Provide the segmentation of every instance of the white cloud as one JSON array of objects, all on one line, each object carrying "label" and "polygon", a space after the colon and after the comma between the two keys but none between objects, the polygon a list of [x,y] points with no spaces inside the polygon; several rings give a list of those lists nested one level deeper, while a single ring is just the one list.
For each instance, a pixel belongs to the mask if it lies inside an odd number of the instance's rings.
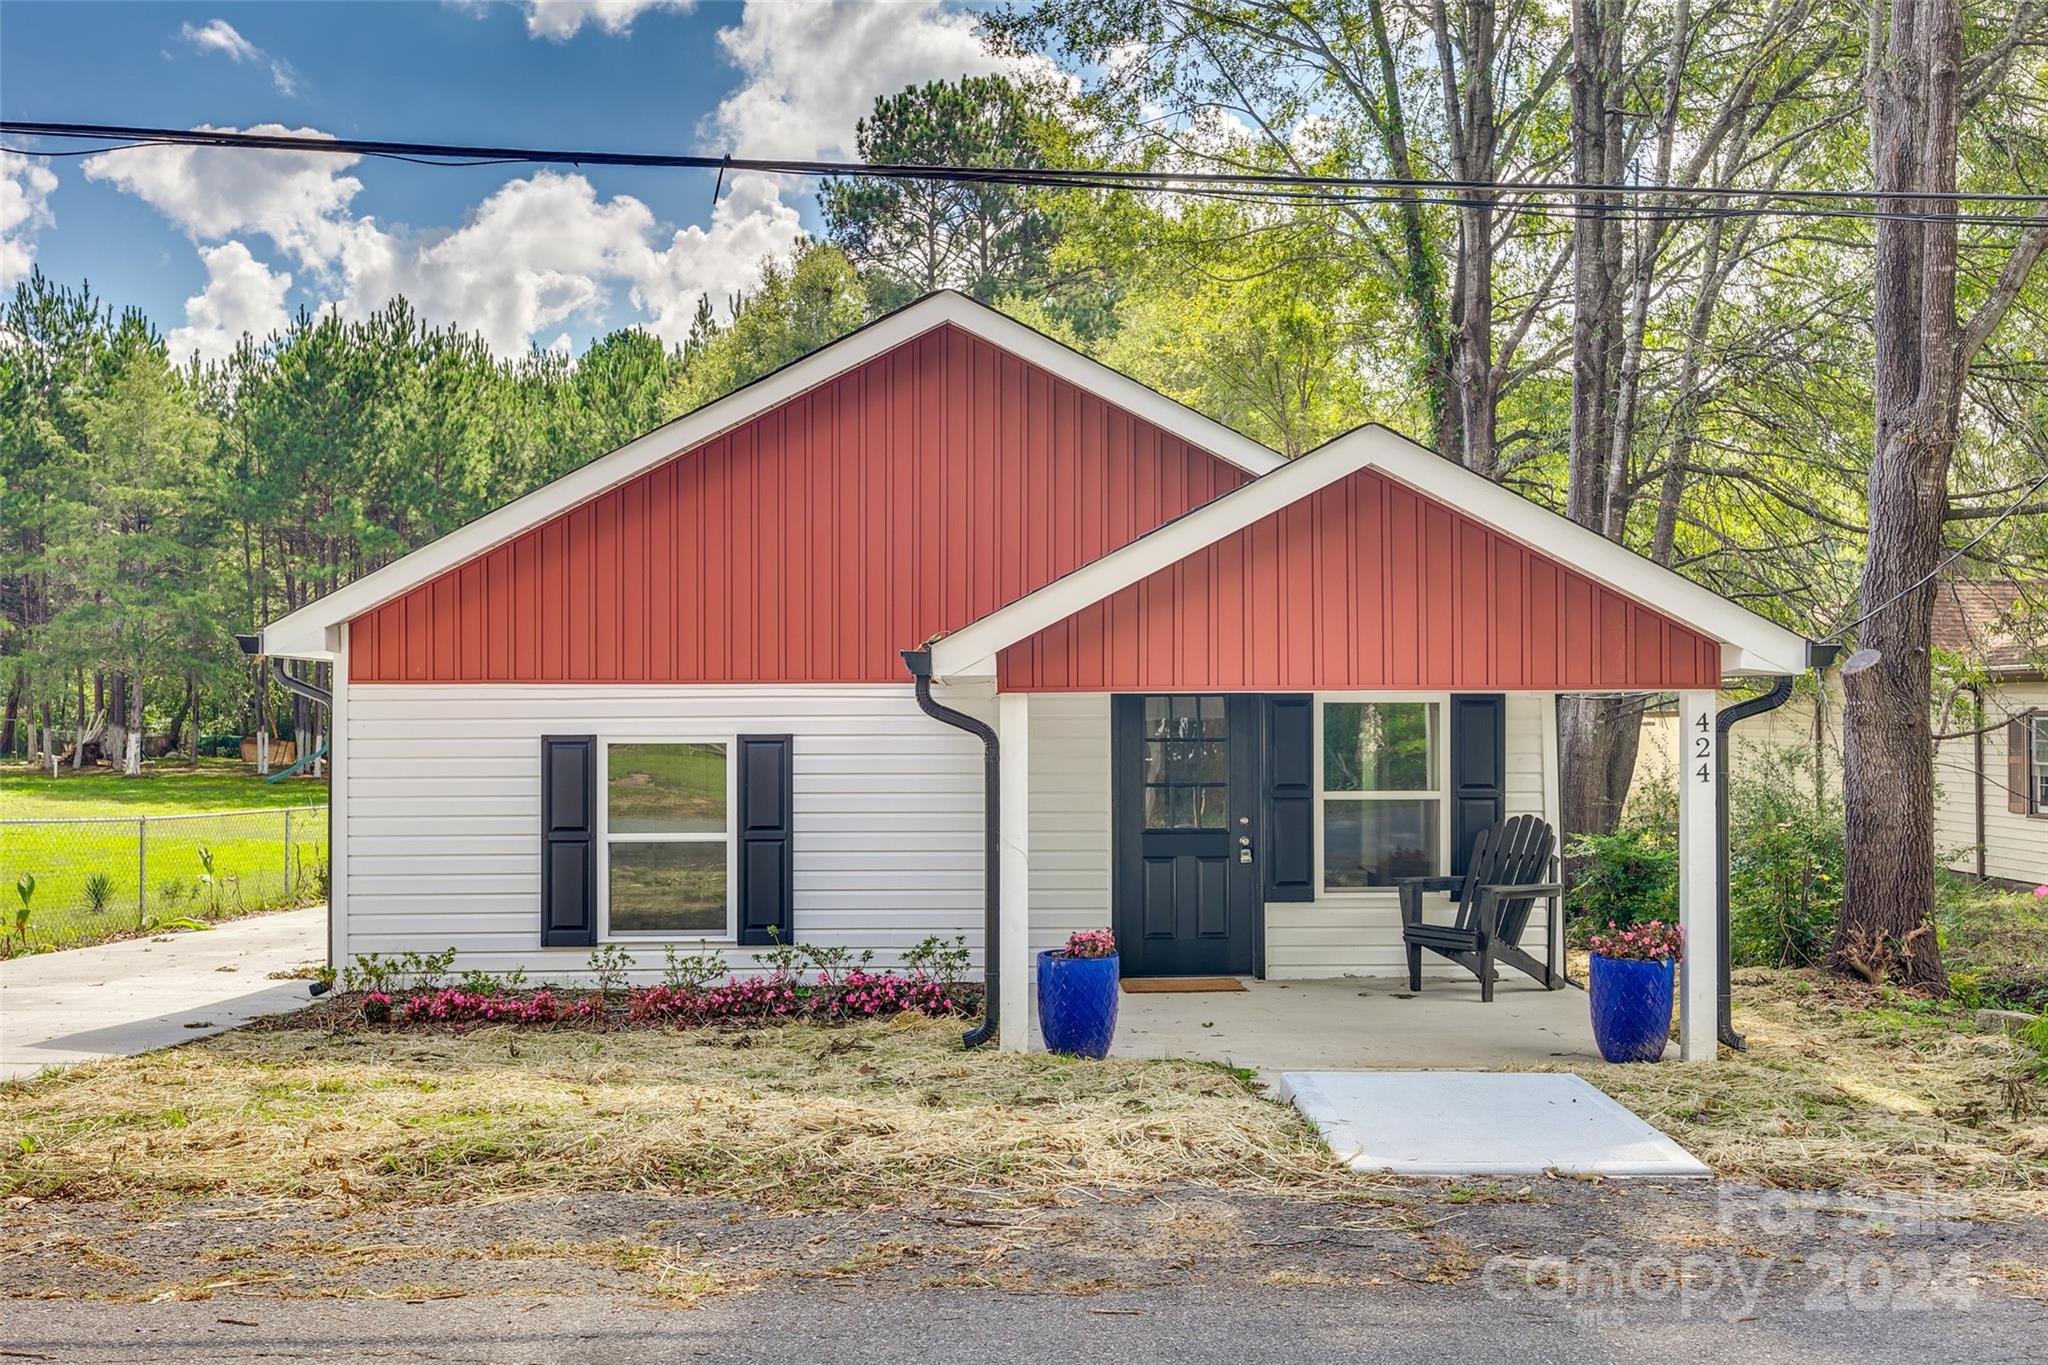
[{"label": "white cloud", "polygon": [[631,281],[641,269],[655,221],[651,210],[630,195],[601,201],[585,177],[541,171],[529,179],[510,180],[473,210],[464,226],[436,237],[386,232],[369,219],[359,220],[340,254],[346,289],[339,302],[345,315],[365,314],[399,293],[412,300],[424,316],[478,330],[495,349],[505,352],[523,349],[538,331],[575,319],[600,319],[615,281]]},{"label": "white cloud", "polygon": [[[363,316],[402,293],[429,319],[477,330],[503,354],[524,350],[537,336],[571,322],[599,323],[621,289],[647,316],[650,329],[672,342],[683,339],[700,296],[718,301],[757,282],[763,256],[788,252],[801,233],[797,210],[781,202],[772,181],[758,176],[733,176],[708,225],[665,230],[645,202],[625,194],[603,200],[584,176],[547,171],[506,181],[453,228],[408,230],[355,214],[350,206],[363,186],[348,172],[359,158],[318,153],[149,146],[87,158],[86,173],[142,197],[200,244],[260,234],[286,253],[346,316]],[[202,325],[188,310],[188,329]]]},{"label": "white cloud", "polygon": [[244,37],[226,20],[217,18],[197,27],[188,21],[181,26],[181,36],[190,44],[202,51],[220,52],[238,63],[261,60],[263,52]]},{"label": "white cloud", "polygon": [[692,226],[675,232],[666,250],[648,252],[634,286],[633,301],[650,315],[650,329],[665,340],[678,343],[686,337],[700,297],[709,295],[722,314],[728,296],[758,284],[765,257],[787,255],[801,234],[798,210],[781,201],[779,187],[772,177],[742,174],[728,178],[726,195],[716,204],[709,227]]},{"label": "white cloud", "polygon": [[560,42],[569,40],[588,22],[613,35],[626,33],[642,13],[652,10],[688,11],[695,8],[695,0],[525,0],[526,24],[530,35]]},{"label": "white cloud", "polygon": [[0,151],[0,286],[6,286],[29,273],[35,256],[35,233],[55,223],[48,201],[59,183],[44,159]]},{"label": "white cloud", "polygon": [[208,282],[201,294],[186,299],[186,325],[171,331],[166,339],[170,355],[180,362],[196,351],[206,361],[224,360],[245,332],[260,339],[285,325],[289,316],[284,300],[294,278],[288,273],[270,271],[241,241],[230,241],[218,247],[203,249],[200,254],[207,267]]},{"label": "white cloud", "polygon": [[[356,178],[343,174],[360,159],[353,155],[291,151],[262,151],[182,146],[151,146],[118,150],[87,158],[82,165],[87,178],[107,181],[143,199],[197,240],[215,240],[254,231],[269,237],[302,264],[315,265],[335,258],[348,232],[348,206],[363,186]],[[247,131],[308,137],[330,136],[315,129],[262,124]]]},{"label": "white cloud", "polygon": [[890,5],[848,0],[809,4],[748,0],[740,24],[720,30],[720,41],[744,82],[716,108],[703,132],[726,150],[750,157],[841,158],[852,154],[856,121],[870,111],[876,98],[926,81],[1017,70],[1017,64],[990,54],[977,32],[975,17],[934,0],[908,0]]},{"label": "white cloud", "polygon": [[216,18],[202,25],[186,22],[181,25],[180,36],[189,44],[203,53],[218,53],[226,56],[236,63],[267,63],[276,89],[289,96],[297,93],[297,74],[288,61],[269,54],[251,42],[224,19]]}]

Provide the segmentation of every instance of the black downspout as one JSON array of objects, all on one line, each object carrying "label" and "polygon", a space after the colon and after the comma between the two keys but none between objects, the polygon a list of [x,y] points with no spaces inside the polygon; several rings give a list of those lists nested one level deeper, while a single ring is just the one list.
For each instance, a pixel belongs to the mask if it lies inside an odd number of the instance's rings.
[{"label": "black downspout", "polygon": [[[1718,948],[1717,1031],[1719,1041],[1734,1050],[1746,1051],[1746,1039],[1733,1030],[1730,946],[1729,839],[1730,732],[1734,723],[1781,707],[1791,696],[1795,679],[1790,675],[1779,675],[1768,693],[1720,709],[1716,715],[1716,847],[1715,864],[1717,895],[1716,930]],[[1838,647],[1808,644],[1808,665],[1817,670],[1825,669],[1838,654]]]},{"label": "black downspout", "polygon": [[1000,938],[1000,762],[998,734],[990,725],[972,716],[936,702],[931,695],[931,664],[929,650],[905,650],[900,653],[914,680],[916,698],[921,711],[937,720],[981,739],[985,757],[985,818],[984,841],[985,883],[984,1011],[981,1023],[963,1036],[963,1046],[975,1049],[997,1037],[1000,1020],[999,942]]},{"label": "black downspout", "polygon": [[330,716],[332,712],[332,697],[328,691],[291,675],[287,670],[285,658],[272,656],[271,662],[273,673],[279,683],[288,690],[318,705],[328,708]]}]

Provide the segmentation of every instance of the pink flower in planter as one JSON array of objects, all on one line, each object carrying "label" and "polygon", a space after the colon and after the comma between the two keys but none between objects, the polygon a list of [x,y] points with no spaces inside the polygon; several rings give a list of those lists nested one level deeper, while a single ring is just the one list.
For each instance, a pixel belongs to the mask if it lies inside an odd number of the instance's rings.
[{"label": "pink flower in planter", "polygon": [[1113,933],[1105,928],[1075,931],[1059,955],[1069,958],[1105,958],[1116,954],[1117,948]]}]

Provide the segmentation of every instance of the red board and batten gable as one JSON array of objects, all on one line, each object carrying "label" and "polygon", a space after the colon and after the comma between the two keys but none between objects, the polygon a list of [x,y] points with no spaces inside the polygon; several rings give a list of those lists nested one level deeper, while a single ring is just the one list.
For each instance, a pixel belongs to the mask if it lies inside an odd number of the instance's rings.
[{"label": "red board and batten gable", "polygon": [[1042,691],[1713,688],[1721,681],[1720,643],[1621,595],[1493,529],[1368,468],[1357,471],[999,652],[997,685],[1005,691]]},{"label": "red board and batten gable", "polygon": [[928,332],[351,620],[349,670],[352,683],[488,682],[837,683],[906,681],[899,650],[970,622],[1248,480],[1244,471],[956,327]]},{"label": "red board and batten gable", "polygon": [[[956,326],[920,335],[350,620],[349,672],[352,683],[903,683],[902,649],[964,626],[1247,482],[1245,471]],[[1490,527],[1366,467],[1001,651],[998,684],[1006,690],[1566,689],[1715,687],[1721,674],[1718,642],[1622,596]]]}]

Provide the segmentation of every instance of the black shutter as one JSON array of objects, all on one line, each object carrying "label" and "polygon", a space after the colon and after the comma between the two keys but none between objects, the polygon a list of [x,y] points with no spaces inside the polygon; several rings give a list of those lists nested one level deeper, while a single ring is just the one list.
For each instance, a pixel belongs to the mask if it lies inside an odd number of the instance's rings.
[{"label": "black shutter", "polygon": [[1505,819],[1505,696],[1500,694],[1455,694],[1450,698],[1451,876],[1466,873],[1474,841],[1479,831]]},{"label": "black shutter", "polygon": [[2006,731],[2007,749],[2006,785],[2009,813],[2034,814],[2035,776],[2032,765],[2032,729],[2034,713],[2028,712],[2009,720]]},{"label": "black shutter", "polygon": [[1269,695],[1262,698],[1262,729],[1264,740],[1264,899],[1269,902],[1303,902],[1313,900],[1315,892],[1314,841],[1315,794],[1313,697],[1306,695]]},{"label": "black shutter", "polygon": [[744,735],[737,737],[739,850],[737,898],[739,943],[747,945],[793,942],[792,766],[792,737],[788,735]]},{"label": "black shutter", "polygon": [[542,775],[541,942],[544,947],[593,945],[596,941],[595,772],[595,736],[543,736],[542,741]]}]

